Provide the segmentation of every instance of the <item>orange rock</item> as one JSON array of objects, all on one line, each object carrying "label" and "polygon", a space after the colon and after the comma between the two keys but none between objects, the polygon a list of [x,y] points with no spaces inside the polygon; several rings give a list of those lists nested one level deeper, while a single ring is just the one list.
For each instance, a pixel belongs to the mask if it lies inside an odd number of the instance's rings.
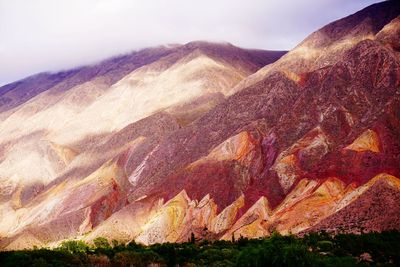
[{"label": "orange rock", "polygon": [[297,233],[314,225],[334,212],[336,204],[343,196],[346,188],[343,182],[335,178],[329,178],[317,187],[315,182],[304,181],[299,183],[293,191],[298,193],[294,195],[289,195],[283,202],[282,206],[277,209],[273,214],[270,221],[268,223],[269,227],[268,231],[277,231],[284,234],[293,233]]},{"label": "orange rock", "polygon": [[221,161],[236,160],[246,165],[251,165],[251,153],[255,147],[252,139],[250,135],[247,131],[245,131],[231,137],[216,147],[206,156],[189,165],[189,169],[209,161]]},{"label": "orange rock", "polygon": [[230,205],[225,208],[221,213],[217,215],[217,217],[213,219],[211,227],[211,231],[218,234],[223,232],[229,229],[234,223],[236,219],[237,212],[244,206],[244,196],[242,195]]},{"label": "orange rock", "polygon": [[359,137],[355,139],[353,143],[346,147],[345,149],[353,150],[359,152],[367,151],[371,151],[377,153],[381,152],[380,151],[380,143],[378,134],[374,131],[370,129],[364,131]]},{"label": "orange rock", "polygon": [[153,218],[152,218],[142,227],[142,231],[139,236],[135,238],[136,241],[144,244],[148,244],[168,242],[176,242],[178,239],[182,230],[182,223],[185,217],[186,213],[188,209],[190,200],[185,191],[183,190],[176,196],[159,209]]},{"label": "orange rock", "polygon": [[250,238],[254,238],[266,236],[270,234],[268,230],[265,227],[266,221],[270,219],[272,212],[269,206],[268,200],[264,197],[261,197],[238,221],[223,235],[222,239],[226,240],[230,240],[233,236],[238,239],[241,236]]}]

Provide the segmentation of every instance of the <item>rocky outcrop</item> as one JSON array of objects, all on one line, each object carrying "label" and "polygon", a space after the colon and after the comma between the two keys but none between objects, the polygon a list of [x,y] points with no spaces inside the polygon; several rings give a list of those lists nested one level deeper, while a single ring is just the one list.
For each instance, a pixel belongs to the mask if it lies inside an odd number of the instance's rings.
[{"label": "rocky outcrop", "polygon": [[379,138],[376,132],[372,131],[374,130],[369,130],[364,131],[355,141],[344,149],[349,149],[358,152],[370,151],[372,152],[379,153],[380,151],[380,145]]},{"label": "rocky outcrop", "polygon": [[269,206],[268,201],[265,197],[261,197],[251,208],[247,210],[245,214],[236,221],[223,236],[222,239],[229,240],[234,240],[240,237],[254,238],[266,236],[270,234],[270,233],[265,225],[270,219],[272,212]]},{"label": "rocky outcrop", "polygon": [[397,229],[400,222],[400,209],[398,204],[400,199],[400,180],[387,174],[383,174],[376,177],[360,190],[356,190],[351,196],[351,203],[348,198],[345,200],[347,205],[339,205],[338,211],[329,216],[307,231],[324,231],[332,233],[342,232],[353,233],[372,232]]}]

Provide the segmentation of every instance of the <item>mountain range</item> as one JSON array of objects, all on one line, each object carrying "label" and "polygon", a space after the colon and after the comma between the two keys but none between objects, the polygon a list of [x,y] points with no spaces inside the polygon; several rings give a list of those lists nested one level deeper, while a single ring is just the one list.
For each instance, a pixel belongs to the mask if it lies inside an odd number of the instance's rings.
[{"label": "mountain range", "polygon": [[400,8],[398,1],[387,1],[372,5],[354,14],[331,23],[313,33],[289,52],[244,49],[226,43],[194,42],[150,48],[106,60],[97,64],[55,73],[41,73],[4,86],[0,88],[0,248],[5,250],[57,245],[61,240],[77,238],[90,242],[100,236],[126,242],[132,240],[145,244],[188,241],[192,234],[198,239],[224,239],[267,236],[276,231],[285,234],[303,234],[311,231],[350,232],[356,233],[400,229]]}]

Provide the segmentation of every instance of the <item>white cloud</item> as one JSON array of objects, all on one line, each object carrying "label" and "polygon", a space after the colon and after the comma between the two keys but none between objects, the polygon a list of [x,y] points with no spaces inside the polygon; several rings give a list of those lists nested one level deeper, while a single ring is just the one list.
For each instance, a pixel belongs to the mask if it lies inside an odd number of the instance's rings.
[{"label": "white cloud", "polygon": [[0,0],[0,85],[34,73],[48,70],[53,71],[90,63],[118,54],[145,47],[169,43],[184,43],[195,40],[227,41],[239,46],[264,49],[290,49],[311,32],[331,21],[352,13],[376,1],[320,0],[204,0],[200,1],[188,0]]}]

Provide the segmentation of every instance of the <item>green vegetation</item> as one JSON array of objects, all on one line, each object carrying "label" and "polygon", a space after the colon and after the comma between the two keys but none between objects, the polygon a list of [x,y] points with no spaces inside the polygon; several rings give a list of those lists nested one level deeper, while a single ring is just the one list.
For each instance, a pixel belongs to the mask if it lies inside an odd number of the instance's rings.
[{"label": "green vegetation", "polygon": [[80,241],[65,241],[57,248],[52,250],[43,248],[30,250],[0,252],[0,266],[111,266],[154,266],[336,266],[400,266],[400,232],[396,231],[380,233],[369,233],[360,235],[348,234],[341,234],[334,236],[323,233],[312,233],[301,238],[293,236],[282,236],[275,233],[271,237],[262,239],[252,239],[240,238],[233,242],[229,241],[196,241],[193,234],[187,243],[165,244],[157,244],[149,246],[143,246],[133,241],[127,244],[122,244],[114,240],[110,244],[107,239],[100,237],[95,239],[92,246]]}]

